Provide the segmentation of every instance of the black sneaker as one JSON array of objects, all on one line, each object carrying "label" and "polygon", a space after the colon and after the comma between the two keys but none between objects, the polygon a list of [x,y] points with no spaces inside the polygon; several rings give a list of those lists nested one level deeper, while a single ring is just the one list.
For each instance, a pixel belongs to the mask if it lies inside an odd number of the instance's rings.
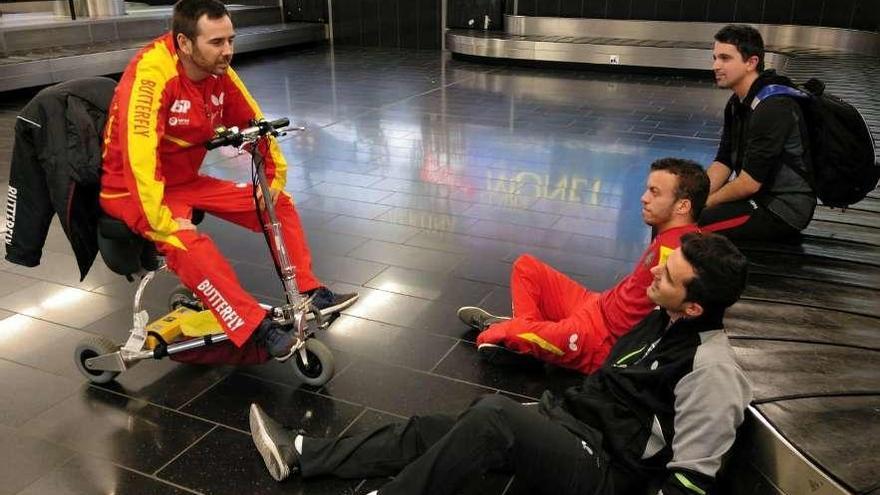
[{"label": "black sneaker", "polygon": [[458,309],[457,314],[459,318],[462,322],[478,331],[484,331],[489,325],[503,321],[510,320],[510,317],[496,316],[478,307],[465,306]]},{"label": "black sneaker", "polygon": [[488,362],[495,364],[520,364],[531,361],[531,357],[512,350],[501,344],[482,343],[477,345],[477,352],[479,357]]},{"label": "black sneaker", "polygon": [[252,403],[250,407],[249,420],[250,430],[255,446],[261,455],[270,474],[276,481],[282,481],[291,475],[299,471],[299,456],[294,445],[296,434],[283,428],[281,424],[270,418],[257,404]]},{"label": "black sneaker", "polygon": [[269,354],[277,360],[283,362],[291,358],[295,352],[294,347],[296,341],[295,337],[285,330],[277,323],[267,316],[259,325],[251,337],[263,345],[267,350]]},{"label": "black sneaker", "polygon": [[[320,287],[304,293],[305,297],[311,297],[314,293],[314,298],[312,302],[321,312],[322,316],[328,316],[332,314],[337,313],[351,306],[359,297],[358,293],[336,294],[325,287]],[[309,313],[307,319],[313,319],[313,315]]]}]

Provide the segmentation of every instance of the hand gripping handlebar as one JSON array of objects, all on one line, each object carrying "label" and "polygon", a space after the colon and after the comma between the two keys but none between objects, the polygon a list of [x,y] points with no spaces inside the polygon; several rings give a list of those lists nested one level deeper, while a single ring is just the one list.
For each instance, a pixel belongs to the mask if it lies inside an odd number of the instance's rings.
[{"label": "hand gripping handlebar", "polygon": [[254,122],[252,126],[240,130],[236,127],[218,129],[217,136],[205,143],[205,147],[209,150],[228,145],[239,147],[246,142],[253,141],[268,134],[277,135],[279,129],[288,126],[290,122],[288,118],[283,118],[272,121],[262,120]]}]

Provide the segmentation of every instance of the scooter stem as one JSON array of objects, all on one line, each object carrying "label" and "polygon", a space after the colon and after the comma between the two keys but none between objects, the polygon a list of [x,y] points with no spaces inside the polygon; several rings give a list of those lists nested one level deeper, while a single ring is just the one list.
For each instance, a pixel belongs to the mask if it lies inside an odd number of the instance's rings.
[{"label": "scooter stem", "polygon": [[255,142],[252,150],[258,181],[258,186],[261,192],[261,201],[269,221],[266,225],[271,251],[281,275],[286,297],[288,303],[296,308],[304,310],[307,308],[300,308],[304,299],[300,294],[296,282],[294,268],[290,260],[281,230],[281,225],[278,220],[265,171],[264,159]]}]

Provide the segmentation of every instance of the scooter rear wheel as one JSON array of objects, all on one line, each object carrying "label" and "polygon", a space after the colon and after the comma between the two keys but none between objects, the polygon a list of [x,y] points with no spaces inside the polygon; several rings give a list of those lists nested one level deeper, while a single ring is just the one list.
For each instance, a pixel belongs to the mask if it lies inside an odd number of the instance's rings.
[{"label": "scooter rear wheel", "polygon": [[76,347],[74,359],[78,369],[91,383],[103,384],[111,382],[119,375],[119,371],[95,370],[86,367],[86,360],[98,356],[112,353],[118,351],[119,347],[109,340],[103,337],[97,336],[92,336],[81,341]]},{"label": "scooter rear wheel", "polygon": [[324,344],[313,338],[311,338],[306,341],[304,348],[307,354],[308,365],[303,362],[300,351],[297,351],[289,361],[293,368],[294,372],[303,383],[314,386],[321,386],[328,382],[333,376],[335,371],[335,360],[331,350]]}]

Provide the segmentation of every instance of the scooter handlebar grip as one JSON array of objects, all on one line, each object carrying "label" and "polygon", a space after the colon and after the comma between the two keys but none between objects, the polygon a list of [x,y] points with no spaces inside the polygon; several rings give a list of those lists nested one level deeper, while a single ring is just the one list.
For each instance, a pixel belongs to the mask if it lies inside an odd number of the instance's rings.
[{"label": "scooter handlebar grip", "polygon": [[212,139],[205,143],[205,148],[208,150],[212,150],[219,147],[226,145],[228,142],[227,136],[222,136],[220,137],[216,137]]},{"label": "scooter handlebar grip", "polygon": [[281,119],[274,120],[268,123],[272,126],[273,129],[277,129],[282,128],[287,126],[291,123],[290,122],[289,118],[279,118]]}]

